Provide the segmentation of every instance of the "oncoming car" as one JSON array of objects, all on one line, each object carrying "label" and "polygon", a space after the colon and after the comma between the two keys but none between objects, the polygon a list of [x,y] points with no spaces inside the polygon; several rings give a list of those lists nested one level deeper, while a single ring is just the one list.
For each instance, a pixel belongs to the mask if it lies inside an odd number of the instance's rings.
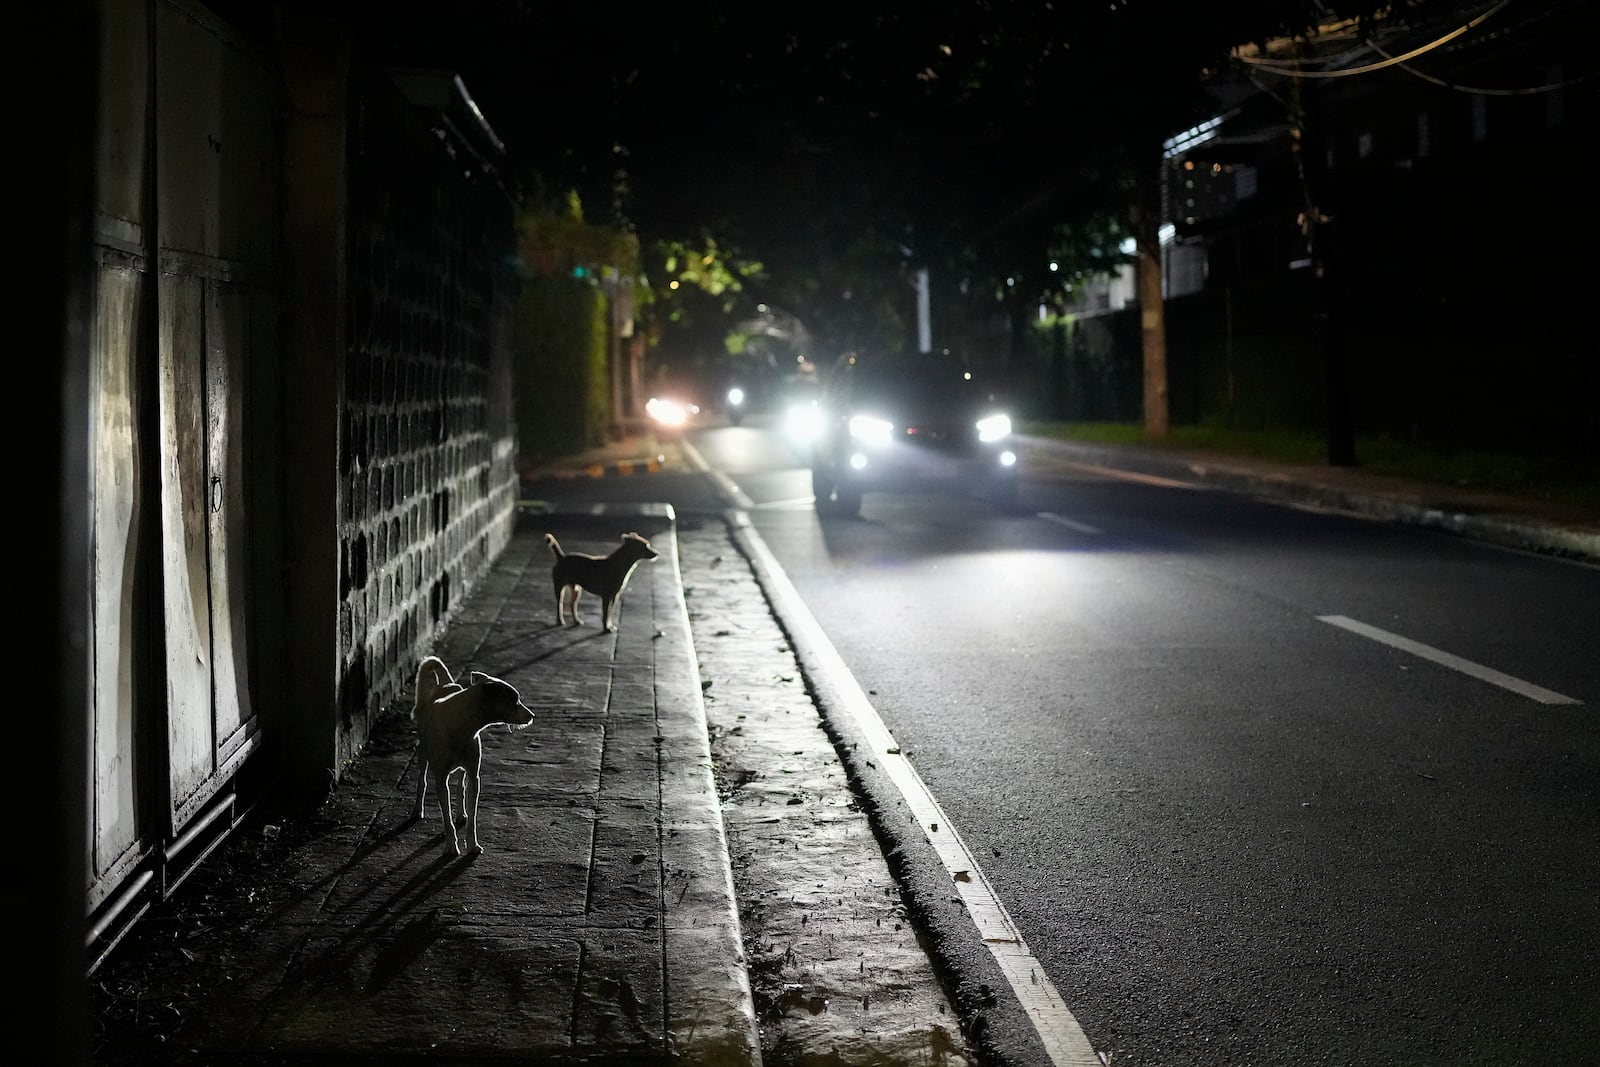
[{"label": "oncoming car", "polygon": [[699,412],[699,406],[693,402],[671,396],[651,396],[645,404],[647,414],[658,429],[666,431],[682,431]]},{"label": "oncoming car", "polygon": [[841,356],[823,385],[812,455],[812,479],[817,511],[851,516],[859,512],[863,493],[870,491],[942,486],[980,496],[1001,510],[1011,510],[1017,499],[1017,458],[1010,417],[998,399],[958,360],[939,352],[890,356]]},{"label": "oncoming car", "polygon": [[800,457],[808,457],[817,434],[819,415],[819,389],[814,377],[793,378],[786,382],[780,391],[781,428],[785,438]]}]

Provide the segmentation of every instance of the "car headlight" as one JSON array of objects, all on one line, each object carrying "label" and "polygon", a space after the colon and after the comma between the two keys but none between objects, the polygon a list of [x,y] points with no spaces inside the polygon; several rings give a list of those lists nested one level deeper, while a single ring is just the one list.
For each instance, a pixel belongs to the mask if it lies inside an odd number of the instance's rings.
[{"label": "car headlight", "polygon": [[1006,414],[994,414],[979,420],[976,424],[980,441],[986,443],[1000,440],[1010,435],[1012,431],[1012,422]]},{"label": "car headlight", "polygon": [[647,413],[660,424],[671,427],[683,426],[688,421],[689,411],[683,404],[666,398],[652,397],[646,403]]},{"label": "car headlight", "polygon": [[848,426],[851,437],[864,444],[873,445],[884,445],[889,443],[894,427],[889,421],[865,415],[855,415],[850,418]]},{"label": "car headlight", "polygon": [[727,400],[729,404],[736,407],[740,405],[744,402],[745,396],[744,391],[738,387],[731,387],[727,393]]},{"label": "car headlight", "polygon": [[787,431],[792,438],[799,442],[808,443],[815,438],[820,422],[820,416],[815,402],[792,404],[787,411],[786,424]]}]

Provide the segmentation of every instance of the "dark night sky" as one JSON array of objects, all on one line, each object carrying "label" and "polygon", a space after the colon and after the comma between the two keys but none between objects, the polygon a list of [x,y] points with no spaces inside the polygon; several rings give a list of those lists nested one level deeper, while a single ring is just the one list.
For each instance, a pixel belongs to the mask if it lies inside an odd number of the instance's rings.
[{"label": "dark night sky", "polygon": [[407,0],[378,25],[397,60],[456,68],[513,154],[556,187],[577,186],[598,215],[619,165],[628,172],[630,220],[651,231],[692,230],[742,208],[752,193],[769,204],[803,175],[823,184],[869,188],[881,207],[982,222],[974,201],[1029,197],[1086,151],[1112,152],[1130,125],[1181,122],[1202,62],[1219,57],[1250,27],[1275,25],[1255,4],[1204,5],[1115,1],[1090,13],[1078,4],[925,2],[777,8],[712,0],[690,5],[619,6],[478,0],[449,4]]}]

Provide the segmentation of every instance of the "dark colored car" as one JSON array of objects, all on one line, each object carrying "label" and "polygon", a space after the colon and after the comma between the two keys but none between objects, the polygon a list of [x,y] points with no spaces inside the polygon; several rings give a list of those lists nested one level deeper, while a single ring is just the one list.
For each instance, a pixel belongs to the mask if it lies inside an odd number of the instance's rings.
[{"label": "dark colored car", "polygon": [[864,491],[942,487],[981,496],[1003,510],[1014,508],[1017,496],[1017,460],[1010,419],[1003,403],[957,359],[938,352],[888,356],[842,356],[823,383],[812,453],[813,488],[818,512],[851,515],[858,513]]}]

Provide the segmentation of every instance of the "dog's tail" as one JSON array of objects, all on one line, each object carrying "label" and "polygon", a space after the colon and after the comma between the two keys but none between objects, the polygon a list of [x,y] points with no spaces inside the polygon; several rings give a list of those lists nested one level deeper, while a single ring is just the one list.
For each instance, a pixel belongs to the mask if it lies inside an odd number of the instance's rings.
[{"label": "dog's tail", "polygon": [[454,681],[443,661],[436,656],[429,656],[424,658],[419,665],[416,677],[413,717],[417,709],[430,705],[440,696],[445,694],[455,688]]},{"label": "dog's tail", "polygon": [[564,557],[565,554],[554,535],[550,533],[546,533],[546,541],[553,553],[558,559]]}]

